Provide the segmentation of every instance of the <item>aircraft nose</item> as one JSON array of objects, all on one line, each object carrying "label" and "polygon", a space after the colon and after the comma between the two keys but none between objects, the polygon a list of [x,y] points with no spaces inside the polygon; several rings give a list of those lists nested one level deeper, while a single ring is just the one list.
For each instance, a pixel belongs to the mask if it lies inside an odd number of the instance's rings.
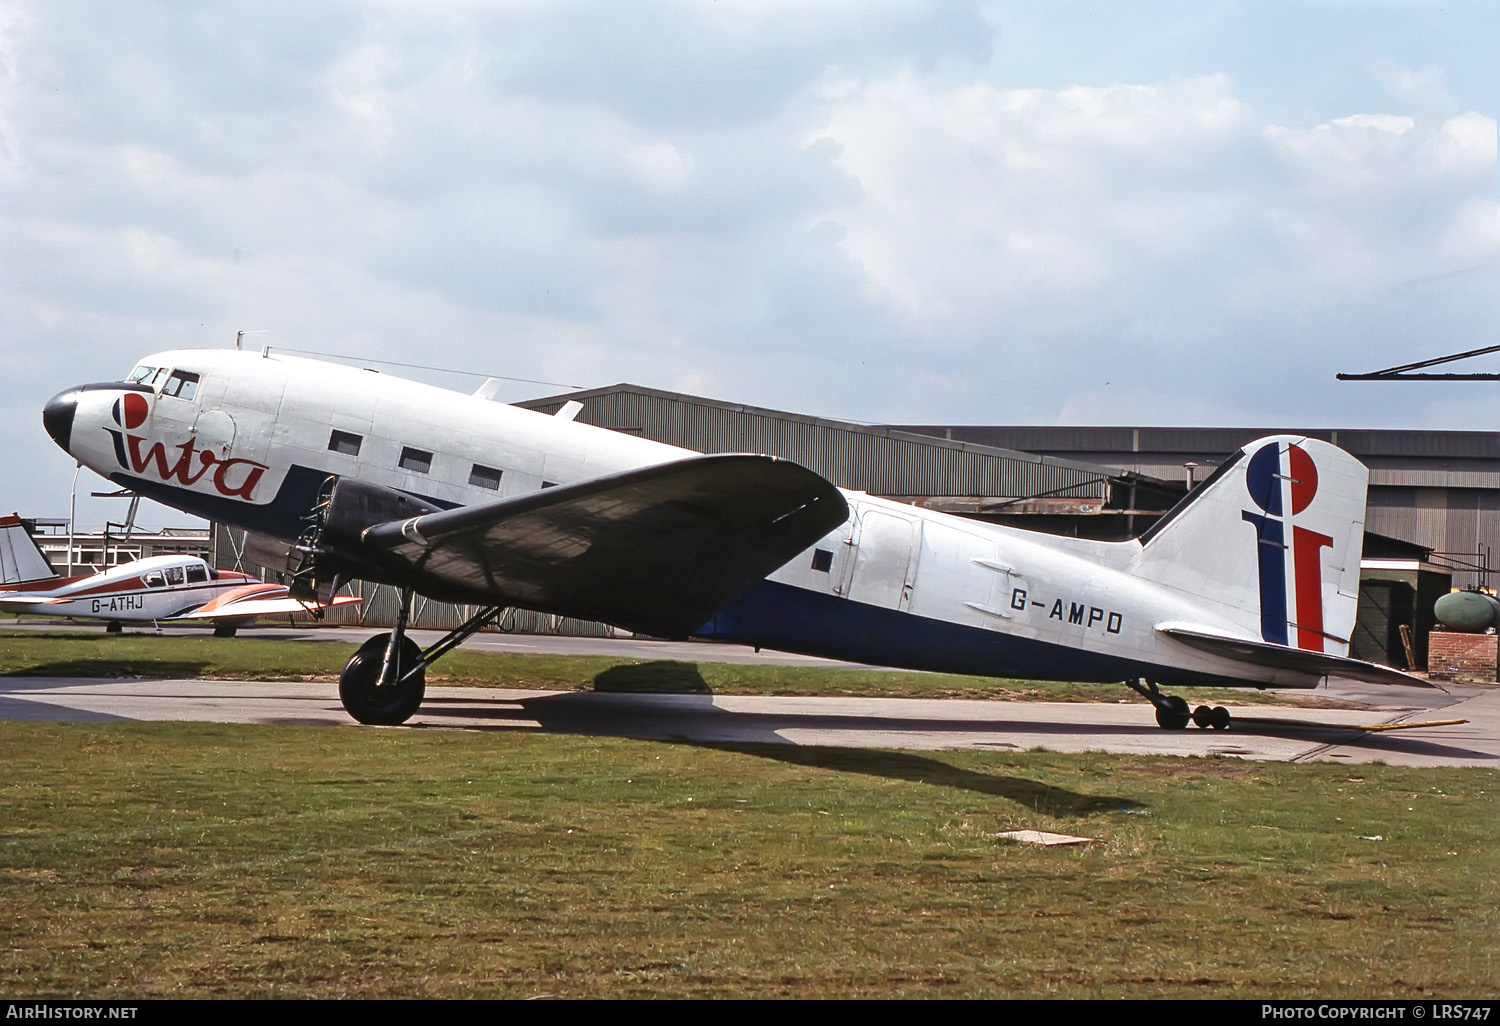
[{"label": "aircraft nose", "polygon": [[77,407],[77,391],[70,389],[51,398],[44,407],[42,419],[45,429],[54,442],[66,451],[70,451],[71,432]]}]

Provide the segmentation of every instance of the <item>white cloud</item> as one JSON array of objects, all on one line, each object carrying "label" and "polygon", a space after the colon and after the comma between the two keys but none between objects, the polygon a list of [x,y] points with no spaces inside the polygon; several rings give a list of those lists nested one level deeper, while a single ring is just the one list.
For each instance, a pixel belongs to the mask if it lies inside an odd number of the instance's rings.
[{"label": "white cloud", "polygon": [[837,164],[859,185],[858,199],[824,215],[845,230],[843,246],[918,331],[953,348],[1001,331],[1018,338],[1050,337],[1092,324],[1095,333],[1168,304],[1197,311],[1187,344],[1213,343],[1197,333],[1243,282],[1282,277],[1280,298],[1255,288],[1255,302],[1295,301],[1300,291],[1375,271],[1391,281],[1495,256],[1479,234],[1455,248],[1450,226],[1475,221],[1495,168],[1495,120],[1472,112],[1450,119],[1432,132],[1418,132],[1411,118],[1391,115],[1351,115],[1303,130],[1260,124],[1226,78],[1212,77],[1147,86],[1006,91],[982,84],[947,90],[908,75],[839,89],[826,125],[811,138],[838,146]]},{"label": "white cloud", "polygon": [[693,175],[696,164],[691,154],[684,153],[671,143],[655,143],[635,146],[627,154],[628,163],[634,173],[645,186],[653,192],[670,193],[678,191]]},{"label": "white cloud", "polygon": [[[239,328],[271,328],[260,342],[589,384],[626,380],[818,414],[869,420],[1295,421],[1369,415],[1332,385],[1333,371],[1402,362],[1423,342],[1439,352],[1486,344],[1497,316],[1496,110],[1468,110],[1448,93],[1459,70],[1381,64],[1371,103],[1275,120],[1257,110],[1256,81],[1201,69],[1254,66],[1211,41],[1243,25],[1243,13],[1152,21],[1147,37],[1193,54],[1191,61],[1083,83],[1021,75],[1009,43],[1048,15],[1002,3],[541,3],[106,5],[53,0],[0,7],[0,159],[9,195],[0,212],[0,356],[10,373],[12,422],[0,426],[1,470],[60,463],[35,424],[40,402],[72,381],[119,374],[139,353],[178,345],[227,344]],[[1274,51],[1262,63],[1282,94],[1319,83]],[[1045,37],[1093,59],[1098,42],[1066,25]],[[1299,53],[1341,52],[1346,36],[1298,37]],[[1443,414],[1416,406],[1389,417],[1432,424]]]}]

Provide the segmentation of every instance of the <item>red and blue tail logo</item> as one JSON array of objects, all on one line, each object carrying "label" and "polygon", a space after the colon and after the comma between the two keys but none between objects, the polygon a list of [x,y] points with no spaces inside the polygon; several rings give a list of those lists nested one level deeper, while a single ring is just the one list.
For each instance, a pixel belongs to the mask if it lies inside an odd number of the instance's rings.
[{"label": "red and blue tail logo", "polygon": [[1245,478],[1249,496],[1259,511],[1243,510],[1243,519],[1257,531],[1261,635],[1266,641],[1291,646],[1290,630],[1295,629],[1297,648],[1323,651],[1325,638],[1324,621],[1322,570],[1323,550],[1332,547],[1334,538],[1296,523],[1297,519],[1311,508],[1319,492],[1318,472],[1314,459],[1297,443],[1270,442],[1250,456]]}]

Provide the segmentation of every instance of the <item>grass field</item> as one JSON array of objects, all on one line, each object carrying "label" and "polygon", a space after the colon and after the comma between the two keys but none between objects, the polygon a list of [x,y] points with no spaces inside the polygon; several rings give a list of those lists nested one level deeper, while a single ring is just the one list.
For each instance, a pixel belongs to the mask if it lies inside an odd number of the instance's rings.
[{"label": "grass field", "polygon": [[[718,746],[527,734],[182,724],[0,724],[0,987],[7,996],[99,998],[198,997],[1238,997],[1469,998],[1493,994],[1500,983],[1500,777],[1491,771],[988,752],[914,753],[766,745]],[[461,653],[439,665],[444,684],[735,693],[1118,698],[1124,689],[883,672]],[[332,677],[352,645],[26,631],[0,637],[0,673],[123,676]],[[1031,848],[996,836],[1023,827],[1091,837],[1084,848]]]},{"label": "grass field", "polygon": [[[1478,997],[1500,985],[1500,806],[1493,772],[976,752],[930,754],[765,746],[734,748],[536,735],[188,724],[71,725],[3,723],[0,727],[0,980],[7,995],[34,997],[393,996],[1200,997]],[[1057,830],[1096,839],[1085,849],[1036,849],[994,836],[1017,827]]]}]

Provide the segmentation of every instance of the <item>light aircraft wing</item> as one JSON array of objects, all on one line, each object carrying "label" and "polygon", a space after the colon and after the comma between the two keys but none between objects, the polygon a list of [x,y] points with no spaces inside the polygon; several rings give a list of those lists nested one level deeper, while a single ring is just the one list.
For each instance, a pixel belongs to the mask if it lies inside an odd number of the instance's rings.
[{"label": "light aircraft wing", "polygon": [[359,598],[351,596],[335,596],[329,603],[306,603],[290,597],[287,587],[275,584],[260,583],[247,585],[224,592],[199,608],[174,616],[169,619],[202,619],[223,620],[308,612],[310,608],[347,605],[360,602]]},{"label": "light aircraft wing", "polygon": [[365,553],[416,579],[419,589],[487,596],[491,601],[593,619],[660,634],[682,636],[845,520],[849,507],[835,485],[795,463],[767,456],[713,455],[692,457],[505,499],[376,525],[362,534]]},{"label": "light aircraft wing", "polygon": [[1204,626],[1181,623],[1163,623],[1155,625],[1157,631],[1179,642],[1202,651],[1267,667],[1378,684],[1410,686],[1441,689],[1436,684],[1390,667],[1351,658],[1243,638]]}]

